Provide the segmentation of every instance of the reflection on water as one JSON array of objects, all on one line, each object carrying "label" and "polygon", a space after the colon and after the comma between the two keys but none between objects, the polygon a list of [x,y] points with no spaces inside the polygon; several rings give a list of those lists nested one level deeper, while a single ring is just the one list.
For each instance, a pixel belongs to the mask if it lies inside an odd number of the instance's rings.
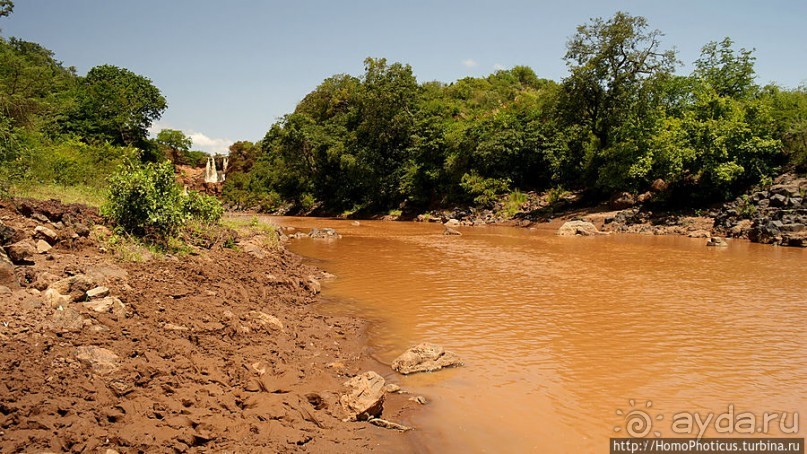
[{"label": "reflection on water", "polygon": [[341,240],[295,240],[290,249],[315,261],[316,265],[339,276],[323,288],[331,302],[326,310],[355,314],[375,321],[369,336],[377,357],[388,363],[405,349],[423,340],[438,343],[459,354],[467,365],[460,369],[401,378],[402,387],[430,398],[430,407],[414,417],[421,449],[437,452],[603,452],[624,420],[615,410],[630,410],[630,398],[642,405],[651,400],[653,414],[666,418],[653,424],[663,435],[672,436],[670,418],[679,411],[725,412],[729,403],[742,412],[782,411],[807,413],[807,251],[758,245],[736,240],[727,248],[707,248],[703,239],[624,235],[587,238],[556,237],[553,229],[466,228],[461,237],[443,236],[441,225],[366,221],[357,227],[346,221],[299,218],[272,218],[275,223],[302,228],[332,226],[344,235]]}]

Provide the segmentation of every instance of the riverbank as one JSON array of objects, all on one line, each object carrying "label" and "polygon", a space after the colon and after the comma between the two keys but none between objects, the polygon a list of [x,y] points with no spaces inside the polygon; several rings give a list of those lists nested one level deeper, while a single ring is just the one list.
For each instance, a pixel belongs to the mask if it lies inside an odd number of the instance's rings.
[{"label": "riverbank", "polygon": [[582,193],[544,194],[527,193],[523,195],[523,202],[514,205],[504,198],[494,204],[493,209],[485,210],[471,207],[463,209],[437,210],[406,218],[398,216],[379,216],[385,220],[410,219],[421,222],[439,222],[449,227],[468,226],[503,225],[532,228],[554,221],[580,220],[590,222],[603,232],[660,235],[680,235],[697,238],[717,236],[746,239],[756,242],[781,246],[807,247],[807,177],[784,173],[769,185],[753,187],[746,193],[729,202],[706,209],[670,209],[660,203],[667,186],[659,180],[653,191],[636,196],[628,193],[617,194],[605,203],[592,204],[585,200]]},{"label": "riverbank", "polygon": [[[0,253],[0,322],[0,369],[5,378],[0,385],[0,451],[47,450],[60,452],[173,451],[211,450],[291,452],[305,450],[340,452],[405,450],[407,436],[362,422],[348,422],[340,401],[345,381],[372,368],[389,377],[395,374],[373,361],[366,349],[365,323],[355,318],[324,316],[314,308],[323,274],[296,256],[255,235],[229,237],[231,249],[224,238],[191,249],[187,255],[127,254],[129,261],[121,260],[121,247],[101,223],[96,210],[82,206],[24,200],[0,200]],[[397,420],[408,406],[404,395],[389,394],[383,417]]]}]

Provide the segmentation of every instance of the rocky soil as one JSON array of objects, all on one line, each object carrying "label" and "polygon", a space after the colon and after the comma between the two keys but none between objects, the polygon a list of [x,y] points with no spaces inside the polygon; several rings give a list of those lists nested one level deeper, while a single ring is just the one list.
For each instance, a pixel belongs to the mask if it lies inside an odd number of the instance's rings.
[{"label": "rocky soil", "polygon": [[55,202],[0,201],[0,375],[0,452],[298,452],[404,451],[406,444],[397,421],[410,403],[394,384],[384,384],[388,398],[372,414],[386,419],[360,423],[343,401],[353,391],[348,382],[373,367],[390,376],[363,351],[363,323],[354,319],[319,315],[311,305],[318,297],[320,273],[284,250],[259,250],[260,241],[247,240],[249,253],[217,246],[183,257],[157,256],[143,263],[122,262],[106,251],[106,230],[93,210],[80,206],[63,206]]}]

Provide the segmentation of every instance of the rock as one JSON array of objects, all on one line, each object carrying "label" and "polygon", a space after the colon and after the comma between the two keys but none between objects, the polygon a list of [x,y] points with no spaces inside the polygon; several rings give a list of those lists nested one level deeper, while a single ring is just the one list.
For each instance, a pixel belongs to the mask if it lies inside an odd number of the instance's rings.
[{"label": "rock", "polygon": [[0,245],[5,245],[10,243],[14,241],[18,234],[17,230],[12,227],[8,226],[1,222],[0,223]]},{"label": "rock", "polygon": [[15,268],[12,262],[3,249],[0,246],[0,285],[15,289],[19,288],[19,284],[15,276],[14,271]]},{"label": "rock", "polygon": [[445,227],[443,233],[443,235],[449,235],[460,236],[463,234],[462,233],[454,229],[449,227]]},{"label": "rock", "polygon": [[102,374],[108,374],[118,369],[120,360],[119,356],[112,351],[104,348],[93,346],[83,346],[77,348],[76,356],[78,360],[91,368],[95,373]]},{"label": "rock", "polygon": [[705,230],[696,230],[691,232],[686,235],[691,238],[709,238],[711,233]]},{"label": "rock", "polygon": [[41,226],[37,226],[35,229],[34,238],[39,238],[47,240],[51,245],[57,242],[59,238],[56,232],[46,227]]},{"label": "rock", "polygon": [[444,351],[442,347],[438,345],[429,343],[422,343],[409,349],[392,362],[392,369],[404,375],[421,372],[432,372],[444,368],[461,366],[462,362],[458,356],[453,353]]},{"label": "rock", "polygon": [[240,244],[244,252],[255,257],[259,259],[265,259],[266,255],[261,247],[251,242]]},{"label": "rock", "polygon": [[427,404],[427,399],[424,397],[419,395],[410,398],[407,400],[423,405]]},{"label": "rock", "polygon": [[706,246],[717,247],[724,247],[728,246],[727,242],[725,240],[720,237],[711,237],[707,242]]},{"label": "rock", "polygon": [[110,312],[119,317],[125,317],[125,311],[126,313],[125,305],[118,298],[112,297],[107,297],[100,299],[93,299],[93,300],[81,303],[77,303],[76,306],[98,313],[106,313]]},{"label": "rock", "polygon": [[460,225],[460,223],[457,219],[451,218],[452,219],[448,219],[444,224],[445,226],[450,227],[456,227]]},{"label": "rock", "polygon": [[803,200],[805,200],[801,197],[791,197],[788,201],[788,206],[792,208],[800,208],[803,204]]},{"label": "rock", "polygon": [[84,224],[79,222],[80,223],[77,223],[73,224],[73,228],[76,234],[80,237],[88,237],[90,233],[90,231],[88,227]]},{"label": "rock", "polygon": [[66,308],[62,307],[57,309],[52,316],[52,325],[54,330],[62,332],[77,332],[82,330],[85,324],[85,320],[78,312],[71,308],[67,307]]},{"label": "rock", "polygon": [[68,296],[60,294],[59,292],[51,288],[49,288],[44,291],[43,296],[44,300],[49,306],[55,308],[62,307],[66,307],[71,303],[71,299]]},{"label": "rock", "polygon": [[262,326],[272,330],[283,331],[284,327],[283,323],[276,317],[259,311],[250,311],[250,315]]},{"label": "rock", "polygon": [[1,297],[5,298],[10,296],[14,293],[13,292],[9,287],[2,285],[0,285],[0,297]]},{"label": "rock", "polygon": [[352,221],[351,224],[353,226],[359,226],[361,225],[360,221]]},{"label": "rock", "polygon": [[36,249],[38,254],[45,254],[49,252],[52,248],[52,246],[46,241],[39,239],[41,240],[37,240],[36,245]]},{"label": "rock", "polygon": [[344,410],[347,412],[349,420],[367,420],[381,415],[383,409],[385,380],[380,375],[373,371],[369,371],[354,377],[343,384],[348,388],[348,393],[344,394],[340,396],[340,402]]},{"label": "rock", "polygon": [[652,192],[649,191],[642,194],[641,194],[637,197],[637,201],[640,203],[645,203],[650,200],[653,196]]},{"label": "rock", "polygon": [[398,385],[393,383],[389,383],[384,386],[384,392],[387,393],[400,393],[402,388]]},{"label": "rock", "polygon": [[784,207],[787,203],[787,196],[786,196],[782,194],[776,194],[771,196],[768,200],[769,200],[769,206],[772,207]]},{"label": "rock", "polygon": [[334,229],[330,228],[324,228],[320,229],[314,227],[308,235],[311,238],[321,238],[319,239],[328,238],[342,238]]},{"label": "rock", "polygon": [[636,200],[633,195],[627,192],[621,192],[613,195],[610,199],[608,203],[609,208],[613,210],[622,210],[633,207],[636,203]]},{"label": "rock", "polygon": [[6,253],[13,263],[18,264],[31,262],[33,257],[37,254],[36,244],[31,239],[26,239],[6,246]]},{"label": "rock", "polygon": [[104,286],[100,286],[91,289],[86,292],[86,297],[91,300],[98,298],[103,298],[109,295],[110,289]]},{"label": "rock", "polygon": [[306,286],[309,290],[310,291],[315,294],[319,294],[321,291],[321,283],[313,276],[309,276],[307,282],[306,281]]},{"label": "rock", "polygon": [[96,287],[95,282],[89,277],[83,274],[78,274],[55,282],[49,286],[48,290],[52,290],[62,295],[68,296],[71,302],[75,302],[84,299],[88,290],[90,290]]},{"label": "rock", "polygon": [[662,179],[658,179],[653,182],[651,186],[651,190],[654,192],[662,192],[667,190],[669,185]]},{"label": "rock", "polygon": [[412,428],[401,424],[378,418],[371,418],[368,422],[373,425],[387,429],[400,431],[405,432],[413,429]]},{"label": "rock", "polygon": [[568,221],[561,226],[558,231],[557,234],[561,236],[573,236],[577,235],[588,236],[599,235],[601,234],[592,223],[584,221]]}]

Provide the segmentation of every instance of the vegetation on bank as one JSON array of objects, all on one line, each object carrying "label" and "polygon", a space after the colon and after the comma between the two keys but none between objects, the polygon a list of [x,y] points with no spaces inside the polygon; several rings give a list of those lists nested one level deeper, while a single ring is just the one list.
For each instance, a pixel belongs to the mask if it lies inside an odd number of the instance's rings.
[{"label": "vegetation on bank", "polygon": [[[540,78],[530,67],[519,66],[480,78],[468,77],[452,83],[418,82],[409,65],[367,58],[363,76],[337,75],[327,78],[257,142],[240,141],[231,146],[228,173],[221,197],[233,206],[271,211],[283,207],[309,212],[317,210],[334,214],[414,212],[463,204],[487,208],[498,202],[505,213],[518,211],[528,191],[546,192],[549,198],[560,198],[568,191],[584,191],[598,199],[619,192],[643,193],[659,178],[670,188],[658,197],[690,205],[723,200],[788,168],[807,169],[807,88],[788,89],[756,84],[753,51],[737,49],[731,39],[705,44],[691,74],[679,76],[676,52],[662,48],[661,33],[651,28],[645,19],[620,12],[608,19],[595,19],[579,27],[567,44],[568,75],[559,82]],[[212,200],[192,194],[184,196],[165,181],[147,188],[146,179],[167,177],[172,164],[203,166],[208,155],[191,149],[192,141],[179,130],[163,130],[150,139],[148,130],[167,107],[167,101],[149,79],[117,66],[99,65],[82,77],[40,45],[13,38],[0,38],[0,194],[71,194],[72,200],[107,206],[104,212],[126,229],[139,235],[171,235],[185,219],[206,217],[220,209]],[[11,13],[14,4],[6,1],[1,17]],[[160,199],[165,207],[145,206]]]},{"label": "vegetation on bank", "polygon": [[410,66],[381,59],[366,59],[364,76],[334,75],[302,99],[295,110],[273,125],[259,144],[240,144],[239,151],[249,151],[248,163],[228,175],[223,197],[236,205],[271,208],[293,203],[302,212],[317,208],[329,213],[386,212],[392,209],[417,210],[461,204],[485,207],[513,191],[584,190],[598,198],[624,191],[637,193],[646,191],[657,178],[669,184],[668,201],[695,204],[723,200],[753,184],[765,181],[787,166],[803,170],[807,164],[807,90],[758,85],[755,80],[753,51],[737,48],[729,38],[705,45],[689,76],[674,73],[680,64],[674,51],[662,49],[661,32],[652,29],[644,18],[618,13],[608,20],[596,19],[579,27],[566,46],[567,77],[558,82],[539,78],[531,68],[519,66],[480,78],[467,78],[448,84],[437,82],[418,83]]}]

